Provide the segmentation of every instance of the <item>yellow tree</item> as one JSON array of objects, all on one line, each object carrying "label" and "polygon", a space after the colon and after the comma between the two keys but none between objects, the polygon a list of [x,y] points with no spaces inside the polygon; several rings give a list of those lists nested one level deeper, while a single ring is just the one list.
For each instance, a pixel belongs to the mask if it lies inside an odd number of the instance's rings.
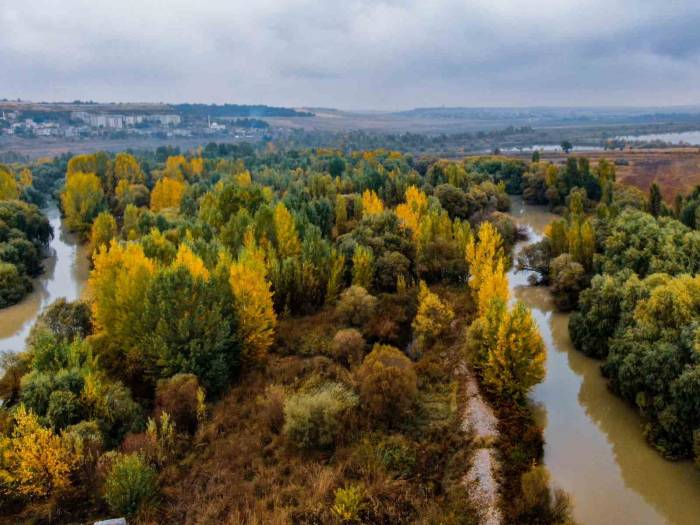
[{"label": "yellow tree", "polygon": [[368,189],[363,192],[362,197],[362,210],[363,218],[366,217],[380,214],[384,211],[384,207],[383,203],[381,199],[373,190]]},{"label": "yellow tree", "polygon": [[175,156],[171,156],[167,158],[165,168],[163,171],[163,177],[168,178],[175,179],[180,181],[184,181],[184,173],[187,169],[187,161],[184,155],[179,155]]},{"label": "yellow tree", "polygon": [[71,230],[86,231],[102,206],[104,194],[100,180],[94,173],[75,172],[67,175],[65,187],[61,195],[62,208],[66,218],[66,224]]},{"label": "yellow tree", "polygon": [[4,166],[0,164],[0,200],[18,199],[20,193],[20,189],[16,181],[14,176],[10,170]]},{"label": "yellow tree", "polygon": [[[480,227],[477,236],[469,238],[466,245],[466,259],[469,267],[470,277],[469,285],[478,303],[480,315],[487,309],[490,298],[490,292],[479,293],[484,283],[489,289],[499,296],[503,296],[504,290],[502,279],[504,275],[505,266],[501,236],[493,224],[489,222],[483,222]],[[507,298],[507,281],[505,281],[505,295]]]},{"label": "yellow tree", "polygon": [[18,181],[21,186],[26,187],[31,186],[33,182],[33,178],[32,173],[30,169],[25,167],[20,172],[18,177]]},{"label": "yellow tree", "polygon": [[335,235],[341,235],[346,232],[347,222],[348,221],[346,200],[343,195],[337,195],[336,199],[335,214]]},{"label": "yellow tree", "polygon": [[118,153],[114,162],[114,172],[115,178],[118,182],[122,181],[126,181],[130,184],[145,184],[145,176],[137,160],[134,156],[127,153]]},{"label": "yellow tree", "polygon": [[266,278],[266,266],[263,252],[257,245],[251,230],[245,233],[244,244],[237,261],[232,263],[230,269],[230,284],[235,298],[239,321],[244,357],[251,362],[256,362],[263,358],[273,341],[276,318],[273,308],[272,294],[269,283]]},{"label": "yellow tree", "polygon": [[353,274],[352,285],[360,286],[368,290],[371,288],[374,275],[374,256],[371,248],[361,245],[357,245],[353,254]]},{"label": "yellow tree", "polygon": [[157,268],[155,263],[145,255],[141,246],[135,243],[122,244],[112,239],[109,248],[103,246],[93,257],[94,266],[88,281],[88,293],[92,303],[93,318],[97,332],[102,332],[111,339],[112,343],[130,349],[130,343],[134,341],[135,336],[133,329],[142,312],[145,296],[152,278]]},{"label": "yellow tree", "polygon": [[419,304],[417,313],[412,324],[413,331],[421,346],[428,345],[434,343],[439,337],[445,333],[454,317],[454,313],[449,306],[441,301],[437,294],[431,292],[425,283],[421,281],[419,287],[419,291],[418,298]]},{"label": "yellow tree", "polygon": [[0,438],[0,448],[4,453],[3,461],[0,465],[0,480],[6,481],[9,486],[14,488],[18,494],[30,497],[42,497],[59,494],[71,485],[70,475],[79,463],[79,456],[66,439],[55,434],[51,429],[41,426],[36,415],[32,412],[25,409],[24,405],[20,405],[14,414],[15,426],[11,438]]},{"label": "yellow tree", "polygon": [[183,267],[188,270],[191,275],[196,278],[200,278],[204,280],[208,280],[210,274],[202,259],[194,253],[192,251],[187,245],[183,243],[179,247],[173,266],[176,267]]},{"label": "yellow tree", "polygon": [[523,303],[518,302],[512,310],[503,316],[498,329],[495,345],[489,352],[486,362],[483,368],[483,378],[487,386],[500,396],[520,403],[524,402],[530,389],[543,380],[545,375],[545,364],[546,356],[544,344],[530,312]]},{"label": "yellow tree", "polygon": [[277,242],[278,255],[283,259],[290,257],[297,257],[301,252],[301,245],[293,217],[284,204],[280,201],[275,208],[274,213],[274,222],[275,234]]},{"label": "yellow tree", "polygon": [[90,239],[91,252],[93,252],[103,246],[107,246],[117,235],[117,223],[113,216],[108,211],[102,211],[96,218],[92,225]]},{"label": "yellow tree", "polygon": [[421,219],[428,209],[428,200],[426,194],[413,185],[406,190],[405,197],[405,202],[397,206],[395,211],[404,226],[412,231],[415,239],[418,236]]},{"label": "yellow tree", "polygon": [[161,178],[155,185],[152,191],[150,206],[153,211],[159,211],[168,208],[178,209],[186,188],[186,184],[179,180],[168,178]]}]

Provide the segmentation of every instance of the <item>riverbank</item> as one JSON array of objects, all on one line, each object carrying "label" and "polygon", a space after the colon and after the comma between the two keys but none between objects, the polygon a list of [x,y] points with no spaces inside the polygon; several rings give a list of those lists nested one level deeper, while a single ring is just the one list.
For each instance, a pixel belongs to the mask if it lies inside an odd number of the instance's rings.
[{"label": "riverbank", "polygon": [[81,246],[76,236],[68,232],[63,226],[58,208],[53,205],[44,210],[54,231],[54,237],[49,244],[49,255],[44,262],[45,272],[33,280],[34,290],[18,303],[0,310],[0,350],[7,350],[17,352],[24,350],[24,342],[35,320],[44,308],[60,297],[72,302],[79,298],[89,275],[89,263],[85,247]]}]

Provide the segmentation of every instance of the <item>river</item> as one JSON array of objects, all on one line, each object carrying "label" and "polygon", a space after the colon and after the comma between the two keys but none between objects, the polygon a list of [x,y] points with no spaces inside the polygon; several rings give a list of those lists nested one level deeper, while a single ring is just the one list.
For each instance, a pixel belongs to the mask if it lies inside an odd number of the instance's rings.
[{"label": "river", "polygon": [[[545,448],[544,459],[555,484],[567,491],[573,498],[575,518],[583,525],[624,524],[663,524],[688,525],[700,523],[700,472],[689,462],[670,462],[665,460],[644,441],[641,418],[631,407],[608,391],[605,381],[600,372],[600,362],[589,358],[574,349],[568,334],[568,315],[556,311],[546,288],[528,286],[526,272],[508,273],[512,295],[528,304],[538,325],[547,349],[547,374],[544,382],[535,388],[531,397],[537,406],[537,415],[544,428]],[[524,204],[521,199],[513,198],[512,215],[519,224],[528,227],[529,239],[516,247],[516,251],[526,244],[540,240],[544,227],[555,217],[543,208]]]},{"label": "river", "polygon": [[70,301],[79,298],[89,274],[89,264],[85,248],[79,244],[77,238],[63,228],[58,209],[54,205],[44,210],[54,231],[54,237],[49,245],[50,256],[44,260],[45,273],[33,280],[34,290],[20,302],[10,307],[0,310],[0,350],[8,350],[16,352],[23,350],[26,337],[40,312],[48,305],[58,298],[63,297]]}]

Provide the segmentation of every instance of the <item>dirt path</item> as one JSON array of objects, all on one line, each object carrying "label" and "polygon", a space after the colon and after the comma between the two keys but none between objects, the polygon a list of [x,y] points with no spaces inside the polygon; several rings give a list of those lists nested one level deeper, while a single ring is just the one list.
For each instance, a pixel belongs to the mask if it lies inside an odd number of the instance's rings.
[{"label": "dirt path", "polygon": [[469,488],[472,500],[481,513],[481,525],[501,525],[502,517],[499,505],[498,483],[496,478],[496,474],[499,467],[495,445],[498,435],[497,427],[498,421],[489,405],[485,402],[480,393],[478,384],[473,372],[466,363],[462,362],[458,368],[458,373],[464,382],[466,396],[464,409],[462,415],[462,427],[464,431],[472,435],[476,449],[472,457],[471,465],[463,481]]}]

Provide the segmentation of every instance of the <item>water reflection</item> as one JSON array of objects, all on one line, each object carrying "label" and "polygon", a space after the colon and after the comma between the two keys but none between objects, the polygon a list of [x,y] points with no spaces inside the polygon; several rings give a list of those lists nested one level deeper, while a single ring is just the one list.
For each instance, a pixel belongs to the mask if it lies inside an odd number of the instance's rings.
[{"label": "water reflection", "polygon": [[38,314],[49,304],[59,297],[65,297],[68,301],[79,298],[89,273],[89,265],[84,248],[78,244],[76,237],[63,229],[57,208],[53,206],[45,211],[54,230],[54,238],[50,243],[51,256],[44,260],[45,272],[34,281],[34,290],[19,303],[10,307],[0,310],[0,350],[22,351],[24,347],[24,342]]},{"label": "water reflection", "polygon": [[[694,524],[700,522],[700,474],[690,463],[674,463],[666,461],[644,441],[641,419],[634,410],[609,392],[600,371],[600,362],[587,357],[573,349],[568,332],[568,315],[556,312],[547,289],[527,287],[527,275],[510,271],[512,295],[529,305],[538,324],[547,349],[547,379],[533,391],[533,400],[538,404],[537,415],[545,429],[545,461],[556,483],[574,497],[576,518],[582,523],[591,525],[612,523],[673,524]],[[546,225],[553,217],[541,208],[526,206],[519,200],[513,200],[513,214],[519,223],[530,227],[530,242],[536,241]]]}]

